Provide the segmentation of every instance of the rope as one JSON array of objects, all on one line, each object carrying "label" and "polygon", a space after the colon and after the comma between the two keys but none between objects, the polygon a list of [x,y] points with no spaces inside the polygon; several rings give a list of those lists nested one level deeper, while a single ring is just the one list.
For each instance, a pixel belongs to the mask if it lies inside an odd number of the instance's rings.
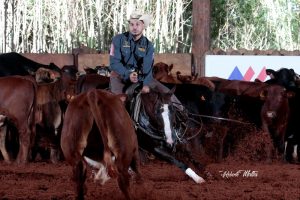
[{"label": "rope", "polygon": [[239,121],[240,120],[231,119],[227,118],[217,117],[207,115],[203,115],[197,114],[189,113],[190,115],[195,116],[207,118],[216,119],[220,120],[233,122],[247,125],[251,124],[251,123]]}]

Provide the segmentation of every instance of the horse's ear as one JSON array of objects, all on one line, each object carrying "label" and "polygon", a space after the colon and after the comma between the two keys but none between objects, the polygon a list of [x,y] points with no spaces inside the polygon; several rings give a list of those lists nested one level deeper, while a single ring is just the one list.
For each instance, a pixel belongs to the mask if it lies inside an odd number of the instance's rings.
[{"label": "horse's ear", "polygon": [[176,84],[169,92],[170,94],[174,94],[174,93],[176,89]]}]

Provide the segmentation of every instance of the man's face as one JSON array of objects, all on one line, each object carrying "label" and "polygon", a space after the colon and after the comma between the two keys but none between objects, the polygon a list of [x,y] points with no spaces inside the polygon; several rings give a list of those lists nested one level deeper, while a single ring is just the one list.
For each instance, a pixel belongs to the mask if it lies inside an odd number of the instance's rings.
[{"label": "man's face", "polygon": [[129,24],[129,30],[133,36],[138,36],[142,35],[144,28],[144,23],[141,21],[137,19],[130,19]]}]

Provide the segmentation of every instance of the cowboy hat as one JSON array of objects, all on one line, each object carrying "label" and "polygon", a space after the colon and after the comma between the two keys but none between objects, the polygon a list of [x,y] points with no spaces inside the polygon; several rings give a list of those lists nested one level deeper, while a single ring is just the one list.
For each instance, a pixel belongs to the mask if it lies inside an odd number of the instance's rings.
[{"label": "cowboy hat", "polygon": [[152,17],[148,14],[142,14],[141,12],[137,11],[133,11],[130,16],[130,19],[128,21],[131,19],[137,19],[141,21],[143,21],[143,22],[145,26],[146,29],[149,25],[151,21]]}]

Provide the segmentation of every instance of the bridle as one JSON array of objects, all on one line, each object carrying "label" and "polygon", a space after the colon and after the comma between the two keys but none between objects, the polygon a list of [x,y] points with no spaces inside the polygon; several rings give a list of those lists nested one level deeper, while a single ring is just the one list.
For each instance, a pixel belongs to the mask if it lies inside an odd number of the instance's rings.
[{"label": "bridle", "polygon": [[[144,119],[145,120],[147,120],[147,115],[145,112],[144,105],[142,105],[141,100],[141,96],[140,98],[141,93],[138,93],[135,98],[135,103],[132,114],[132,119],[133,119],[136,130],[140,130],[144,133],[152,138],[162,141],[165,141],[166,139],[164,132],[154,127],[149,123],[146,128],[144,125],[139,122]],[[176,109],[175,113],[176,115],[176,122],[179,122],[179,128],[175,128],[175,134],[176,138],[175,140],[175,144],[178,142],[182,143],[182,142],[190,140],[196,137],[201,132],[203,125],[202,120],[199,122],[192,118],[188,118],[195,123],[196,123],[201,126],[200,127],[197,132],[193,135],[185,138],[188,128],[189,127],[185,124],[184,119],[180,119],[187,114],[185,110],[181,111],[174,106],[175,102],[172,102],[174,108],[175,107]]]},{"label": "bridle", "polygon": [[140,117],[145,117],[145,114],[146,116],[143,106],[145,106],[141,104],[141,92],[140,92],[136,95],[135,100],[135,104],[133,109],[132,116],[134,123],[136,131],[137,130],[139,129],[149,136],[153,138],[158,140],[165,141],[165,139],[164,134],[160,134],[163,136],[158,136],[155,132],[163,133],[163,132],[155,128],[150,124],[149,124],[147,129],[142,126],[139,122],[140,121]]}]

